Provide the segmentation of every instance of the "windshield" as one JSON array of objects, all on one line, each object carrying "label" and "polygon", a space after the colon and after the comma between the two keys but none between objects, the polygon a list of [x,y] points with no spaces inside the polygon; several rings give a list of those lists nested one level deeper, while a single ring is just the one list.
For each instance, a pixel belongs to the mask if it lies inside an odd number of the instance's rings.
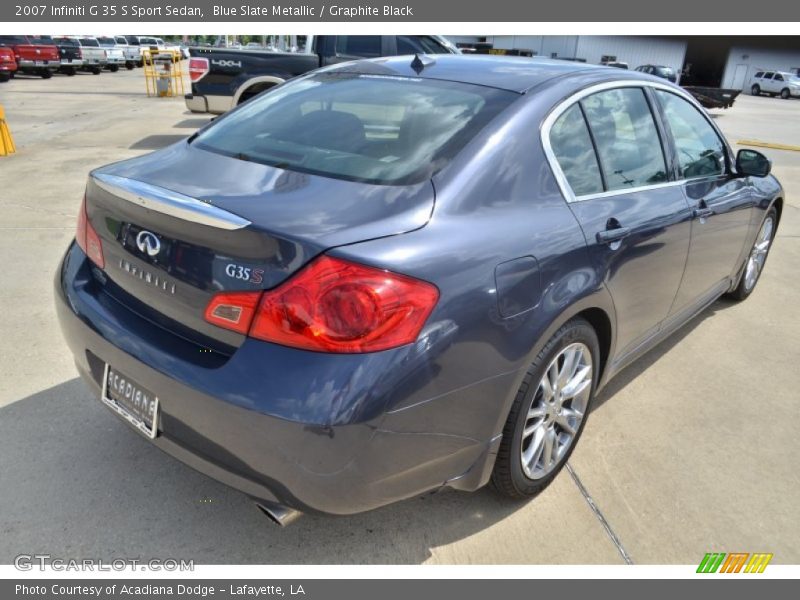
[{"label": "windshield", "polygon": [[343,179],[381,184],[412,184],[428,178],[445,166],[480,129],[519,96],[511,92],[485,87],[450,82],[390,76],[340,72],[321,73],[292,82],[248,102],[198,135],[195,143],[201,148],[245,160]]}]

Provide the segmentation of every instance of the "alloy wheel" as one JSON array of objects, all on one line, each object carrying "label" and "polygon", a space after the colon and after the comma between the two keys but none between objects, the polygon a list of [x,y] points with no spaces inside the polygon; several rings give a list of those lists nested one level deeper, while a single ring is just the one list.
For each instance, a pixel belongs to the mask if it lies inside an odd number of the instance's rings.
[{"label": "alloy wheel", "polygon": [[762,225],[746,265],[744,277],[745,290],[749,291],[754,287],[758,279],[763,268],[772,238],[774,227],[774,220],[772,216],[768,216]]},{"label": "alloy wheel", "polygon": [[530,479],[541,479],[558,467],[570,448],[580,428],[592,390],[593,368],[591,351],[584,343],[576,342],[565,347],[551,362],[540,381],[531,401],[521,439],[521,463],[524,474]]}]

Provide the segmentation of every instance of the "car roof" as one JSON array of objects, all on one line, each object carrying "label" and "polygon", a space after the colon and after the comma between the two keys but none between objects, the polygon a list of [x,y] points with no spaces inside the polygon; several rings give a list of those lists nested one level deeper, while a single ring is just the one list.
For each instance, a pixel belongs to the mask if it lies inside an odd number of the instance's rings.
[{"label": "car roof", "polygon": [[[534,57],[518,57],[487,55],[425,55],[421,60],[427,64],[421,69],[415,69],[412,65],[416,56],[412,55],[379,58],[336,64],[324,70],[388,76],[444,80],[497,88],[519,93],[523,93],[540,84],[558,77],[595,71],[607,72],[610,67],[582,63],[574,61],[549,59]],[[623,72],[618,69],[614,69],[616,77],[624,77]],[[626,78],[636,77],[632,71]]]}]

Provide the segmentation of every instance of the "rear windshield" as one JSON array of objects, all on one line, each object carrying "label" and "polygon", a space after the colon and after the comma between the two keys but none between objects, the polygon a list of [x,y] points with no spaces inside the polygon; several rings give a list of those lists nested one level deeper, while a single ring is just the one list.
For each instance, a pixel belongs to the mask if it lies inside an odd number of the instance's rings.
[{"label": "rear windshield", "polygon": [[56,38],[55,41],[58,45],[65,46],[77,47],[81,44],[75,39],[71,38]]},{"label": "rear windshield", "polygon": [[30,36],[28,39],[31,44],[44,45],[53,45],[53,40],[51,36]]},{"label": "rear windshield", "polygon": [[511,92],[486,87],[434,80],[344,72],[321,73],[286,84],[250,101],[199,134],[195,142],[201,148],[244,160],[342,179],[380,184],[406,185],[427,179],[443,167],[494,117],[519,96]]},{"label": "rear windshield", "polygon": [[135,36],[126,36],[125,38],[130,45],[140,46],[140,43],[139,39]]},{"label": "rear windshield", "polygon": [[113,38],[107,37],[100,37],[99,36],[98,41],[101,45],[112,45],[110,46],[116,45],[117,41]]},{"label": "rear windshield", "polygon": [[17,45],[23,45],[28,43],[28,39],[24,36],[18,35],[13,36],[9,35],[0,36],[0,44]]},{"label": "rear windshield", "polygon": [[80,42],[82,46],[91,47],[99,47],[99,43],[97,39],[91,38],[81,38]]},{"label": "rear windshield", "polygon": [[674,75],[674,71],[672,68],[668,67],[657,67],[656,69],[659,74],[664,77],[668,77]]}]

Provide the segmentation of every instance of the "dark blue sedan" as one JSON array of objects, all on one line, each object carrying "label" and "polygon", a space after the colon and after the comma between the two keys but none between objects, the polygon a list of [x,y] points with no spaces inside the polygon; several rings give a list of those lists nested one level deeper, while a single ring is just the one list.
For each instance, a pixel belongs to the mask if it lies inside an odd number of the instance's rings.
[{"label": "dark blue sedan", "polygon": [[619,371],[725,293],[740,301],[754,291],[781,216],[783,192],[763,155],[748,149],[735,155],[707,113],[680,87],[640,73],[560,61],[480,56],[415,56],[346,63],[312,72],[257,96],[181,142],[151,154],[96,169],[89,177],[75,242],[68,249],[55,280],[61,326],[82,377],[109,408],[164,451],[247,494],[280,522],[304,510],[348,515],[443,487],[474,491],[489,482],[510,497],[532,497],[556,477],[576,445],[596,393]]}]

